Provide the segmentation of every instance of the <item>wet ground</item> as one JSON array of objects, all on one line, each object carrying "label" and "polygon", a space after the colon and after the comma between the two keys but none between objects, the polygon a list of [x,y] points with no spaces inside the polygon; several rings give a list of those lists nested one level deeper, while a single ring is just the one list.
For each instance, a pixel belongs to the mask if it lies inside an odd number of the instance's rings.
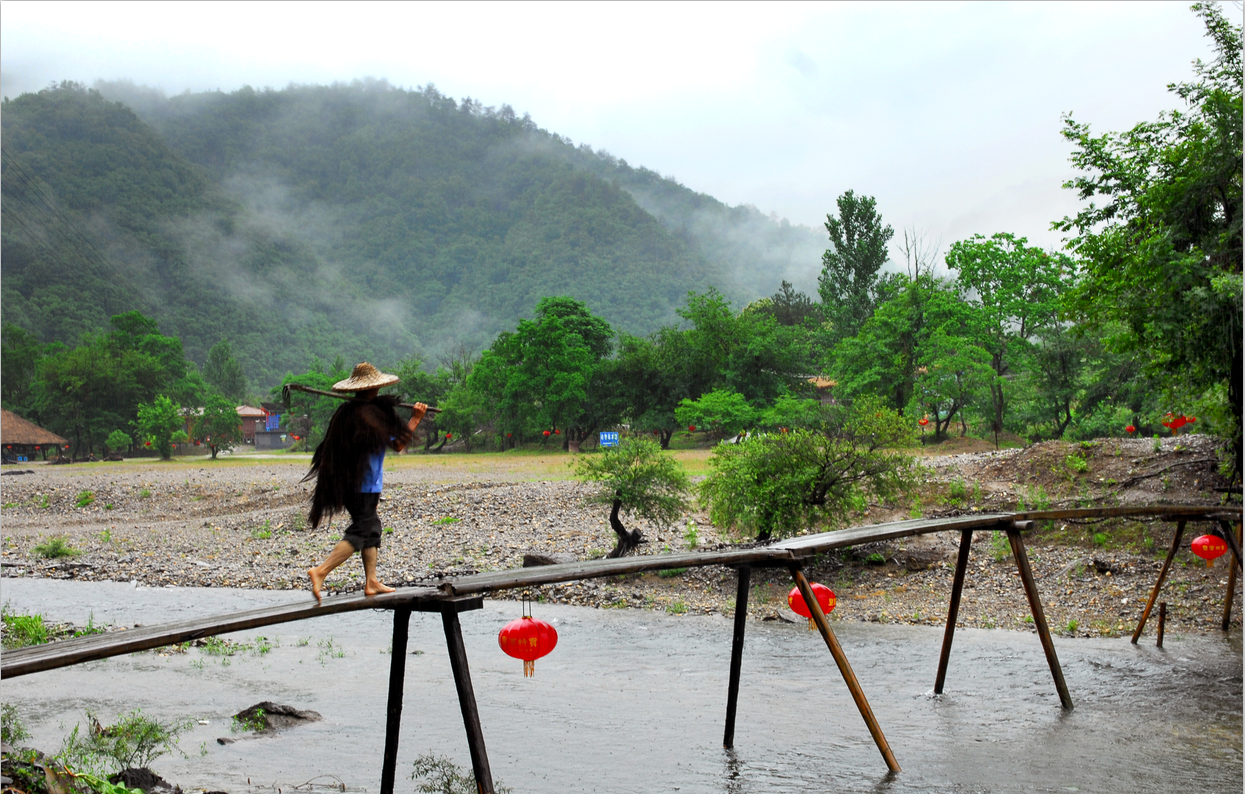
[{"label": "wet ground", "polygon": [[[486,602],[485,610],[463,614],[463,628],[494,778],[517,792],[1059,791],[1238,792],[1242,789],[1242,655],[1239,629],[1226,637],[1167,634],[1165,650],[1111,638],[1055,639],[1076,709],[1063,713],[1035,634],[967,629],[957,631],[945,695],[931,695],[942,631],[935,627],[838,623],[837,632],[904,772],[889,776],[823,643],[802,624],[749,622],[734,753],[721,750],[731,625],[726,617],[536,604],[536,615],[554,623],[561,639],[553,654],[537,662],[535,678],[523,679],[520,662],[500,653],[495,633],[519,612],[515,602]],[[107,718],[137,706],[152,716],[201,720],[180,742],[188,757],[159,759],[155,771],[186,789],[272,793],[333,774],[351,791],[378,791],[391,625],[387,612],[333,616],[230,636],[250,643],[260,633],[276,643],[270,651],[213,657],[200,648],[163,656],[149,652],[4,681],[4,702],[17,705],[41,749],[54,749],[89,707]],[[0,594],[16,611],[39,612],[54,621],[148,624],[290,601],[298,594],[225,589],[145,588],[118,583],[4,579]],[[411,790],[410,763],[419,754],[437,753],[470,767],[439,617],[412,616],[397,790]],[[229,731],[230,715],[263,699],[321,712],[325,720],[272,736],[252,738]],[[219,735],[239,740],[223,747],[214,741]]]}]

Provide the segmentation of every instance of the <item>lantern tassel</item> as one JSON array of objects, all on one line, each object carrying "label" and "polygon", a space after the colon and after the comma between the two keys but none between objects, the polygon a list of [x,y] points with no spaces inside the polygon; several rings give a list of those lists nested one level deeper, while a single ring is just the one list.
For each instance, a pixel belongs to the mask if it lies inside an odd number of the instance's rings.
[{"label": "lantern tassel", "polygon": [[812,631],[816,629],[816,626],[813,618],[810,616],[808,620],[808,631]]},{"label": "lantern tassel", "polygon": [[530,677],[534,676],[534,660],[524,660],[524,677]]}]

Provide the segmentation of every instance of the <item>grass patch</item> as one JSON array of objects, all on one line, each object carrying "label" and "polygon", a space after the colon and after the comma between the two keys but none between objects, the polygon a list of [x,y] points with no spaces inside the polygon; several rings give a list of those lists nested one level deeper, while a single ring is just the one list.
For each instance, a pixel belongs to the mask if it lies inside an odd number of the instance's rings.
[{"label": "grass patch", "polygon": [[32,552],[37,556],[47,559],[56,559],[81,555],[81,552],[67,545],[62,538],[56,537],[37,545],[32,548]]},{"label": "grass patch", "polygon": [[90,490],[83,490],[78,493],[75,499],[75,506],[79,508],[84,508],[89,506],[95,502],[95,495]]},{"label": "grass patch", "polygon": [[452,516],[447,516],[433,520],[431,523],[438,525],[448,525],[460,522],[460,518]]},{"label": "grass patch", "polygon": [[24,615],[13,613],[6,603],[0,613],[3,624],[4,632],[2,645],[4,649],[12,649],[47,643],[51,638],[48,628],[44,621],[43,616],[38,614]]},{"label": "grass patch", "polygon": [[669,614],[673,614],[677,615],[686,613],[688,609],[684,602],[680,601],[676,601],[668,605],[666,610]]},{"label": "grass patch", "polygon": [[673,578],[681,576],[687,571],[687,568],[675,568],[659,570],[657,573],[658,576],[664,578]]},{"label": "grass patch", "polygon": [[261,708],[257,708],[252,712],[243,712],[238,715],[234,715],[231,719],[231,732],[257,732],[265,730],[268,726],[264,710]]}]

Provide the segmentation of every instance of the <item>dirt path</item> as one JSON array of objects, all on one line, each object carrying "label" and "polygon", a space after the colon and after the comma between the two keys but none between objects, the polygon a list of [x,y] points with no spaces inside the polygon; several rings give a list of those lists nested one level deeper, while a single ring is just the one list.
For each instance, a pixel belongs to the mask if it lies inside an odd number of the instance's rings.
[{"label": "dirt path", "polygon": [[[337,541],[341,526],[309,532],[305,527],[305,457],[207,460],[201,458],[64,466],[30,465],[31,474],[2,477],[3,548],[0,559],[4,575],[140,581],[149,585],[305,589],[305,569],[318,562]],[[517,567],[527,552],[571,553],[578,558],[600,557],[615,544],[603,511],[580,504],[586,487],[568,478],[567,455],[537,454],[406,456],[387,458],[381,576],[390,583],[411,584],[446,575]],[[1099,504],[1206,503],[1220,500],[1213,444],[1202,435],[1163,440],[1156,452],[1153,440],[1108,440],[1090,445],[1050,442],[1020,449],[947,455],[921,450],[931,473],[917,503],[870,506],[847,523],[875,523],[922,515]],[[1112,635],[1132,631],[1175,528],[1155,522],[1113,521],[1095,524],[1062,523],[1040,527],[1027,542],[1051,626],[1068,635]],[[839,595],[834,619],[943,625],[959,535],[946,533],[898,543],[862,547],[820,560],[812,574]],[[664,609],[670,612],[731,612],[735,594],[734,572],[713,567],[669,575],[623,577],[542,588],[533,597],[585,605]],[[1029,628],[1028,609],[1006,546],[982,535],[975,545],[959,623],[979,627]],[[1217,631],[1228,574],[1223,558],[1212,570],[1187,552],[1187,541],[1165,591],[1171,633]],[[649,540],[641,552],[649,554],[731,542],[694,511],[666,531],[638,523]],[[796,620],[785,604],[790,583],[779,573],[757,574],[749,612],[759,619]],[[337,571],[327,584],[330,594],[361,587],[361,570],[354,560]],[[34,548],[58,538],[78,555],[45,559]],[[707,470],[708,450],[675,453],[694,474]],[[1239,583],[1232,625],[1240,626]],[[1203,530],[1191,525],[1186,541]]]}]

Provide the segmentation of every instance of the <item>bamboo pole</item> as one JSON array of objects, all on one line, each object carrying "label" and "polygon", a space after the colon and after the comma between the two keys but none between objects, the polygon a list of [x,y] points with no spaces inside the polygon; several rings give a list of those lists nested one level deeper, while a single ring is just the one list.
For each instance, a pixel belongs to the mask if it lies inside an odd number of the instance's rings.
[{"label": "bamboo pole", "polygon": [[[282,389],[283,400],[288,410],[290,403],[290,391],[298,391],[347,401],[355,399],[355,393],[349,392],[340,392],[319,390],[299,384],[286,384]],[[426,413],[439,413],[442,409],[429,406]],[[406,403],[399,403],[398,407],[413,409],[415,405]]]},{"label": "bamboo pole", "polygon": [[941,694],[943,690],[958,613],[973,534],[972,529],[964,529],[962,533],[950,600],[947,620],[934,689],[935,694]]},{"label": "bamboo pole", "polygon": [[862,689],[807,580],[798,564],[792,564],[789,568],[816,625],[828,647],[869,730],[890,771],[899,772],[900,768],[867,701]]},{"label": "bamboo pole", "polygon": [[1035,626],[1055,682],[1062,706],[1066,710],[1073,710],[1073,704],[1057,657],[1033,574],[1029,563],[1019,528],[1025,524],[1032,525],[1033,522],[1014,522],[1007,530],[1008,536],[1026,594],[1029,601]]},{"label": "bamboo pole", "polygon": [[1177,527],[1175,531],[1170,549],[1145,607],[1141,618],[1131,640],[1133,644],[1137,643],[1140,637],[1176,554],[1179,549],[1185,526],[1185,520],[1177,521]]},{"label": "bamboo pole", "polygon": [[734,627],[728,689],[728,701],[723,743],[725,749],[733,749],[737,704],[741,670],[750,583],[750,566],[745,565],[737,568],[738,582],[734,621]]},{"label": "bamboo pole", "polygon": [[1156,643],[1156,647],[1163,648],[1163,643],[1165,631],[1165,626],[1167,614],[1167,601],[1159,602],[1159,612]]}]

